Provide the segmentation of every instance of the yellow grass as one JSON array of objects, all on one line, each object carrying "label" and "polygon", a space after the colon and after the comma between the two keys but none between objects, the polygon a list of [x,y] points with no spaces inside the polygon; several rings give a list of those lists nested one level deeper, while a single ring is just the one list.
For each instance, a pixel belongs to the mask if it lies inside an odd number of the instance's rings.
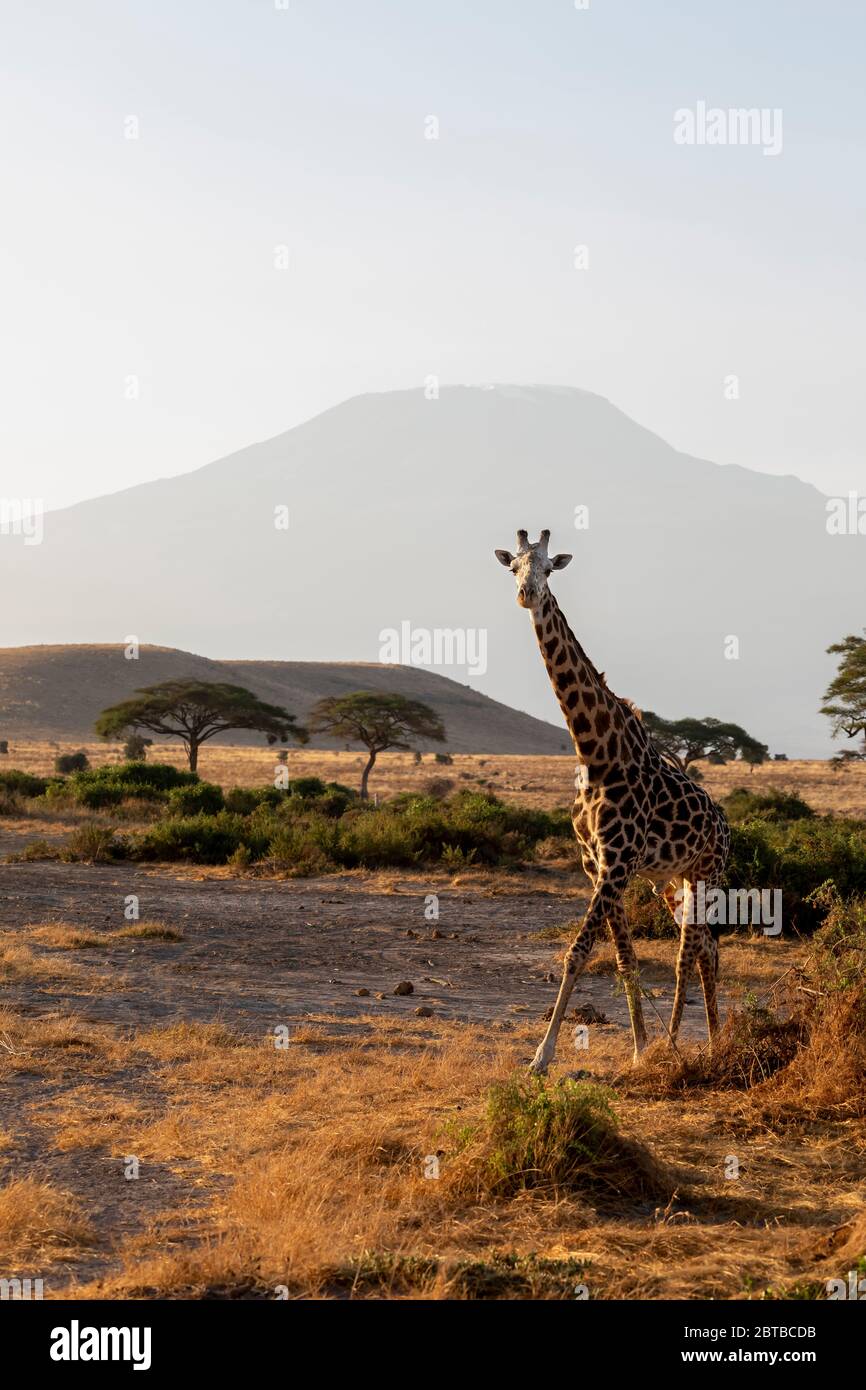
[{"label": "yellow grass", "polygon": [[182,932],[161,922],[153,920],[142,920],[115,931],[110,934],[112,938],[120,940],[126,939],[149,940],[168,942],[181,942],[184,938]]},{"label": "yellow grass", "polygon": [[26,928],[30,937],[41,944],[54,949],[63,950],[74,950],[100,948],[108,944],[109,933],[101,934],[85,931],[69,923],[58,922],[31,925]]},{"label": "yellow grass", "polygon": [[75,1249],[91,1242],[93,1235],[88,1223],[69,1194],[46,1182],[30,1177],[12,1177],[0,1186],[0,1266],[5,1270],[22,1259],[45,1261],[68,1257]]},{"label": "yellow grass", "polygon": [[14,942],[0,941],[0,983],[9,983],[21,981],[45,981],[53,979],[69,980],[81,974],[79,967],[71,962],[61,962],[38,955],[25,945]]},{"label": "yellow grass", "polygon": [[[573,798],[574,761],[571,756],[512,756],[453,754],[453,765],[436,765],[433,754],[424,754],[421,765],[416,764],[411,753],[387,753],[380,755],[371,778],[370,791],[384,797],[403,791],[421,791],[432,779],[449,779],[456,787],[488,788],[504,799],[547,808],[569,804]],[[771,787],[798,792],[820,812],[866,816],[866,764],[855,765],[842,771],[834,770],[828,761],[795,760],[788,762],[770,762],[751,770],[740,763],[717,767],[704,763],[697,764],[709,791],[719,798],[741,784],[758,793]],[[238,747],[209,743],[200,752],[199,775],[226,788],[272,784],[277,765],[275,749]],[[37,741],[14,743],[2,765],[44,775],[50,773],[58,751],[69,752],[83,746],[94,766],[122,760],[120,746],[100,743],[75,744]],[[290,777],[315,776],[357,787],[364,761],[360,751],[334,751],[292,747],[287,751]],[[181,744],[161,743],[149,750],[149,758],[182,767],[187,765]]]},{"label": "yellow grass", "polygon": [[[46,947],[57,950],[83,950],[105,948],[115,941],[130,940],[150,940],[166,942],[179,942],[184,939],[182,931],[155,920],[143,920],[119,929],[99,933],[89,932],[67,923],[50,923],[26,926],[29,938]],[[43,960],[40,967],[44,973],[57,973],[57,966]],[[14,955],[13,947],[8,950]]]},{"label": "yellow grass", "polygon": [[[74,1297],[199,1296],[214,1288],[255,1289],[264,1297],[291,1296],[463,1297],[494,1274],[505,1255],[552,1262],[553,1282],[537,1296],[572,1297],[573,1263],[579,1261],[592,1298],[734,1298],[838,1272],[822,1243],[843,1223],[866,1220],[861,1180],[866,1130],[859,1119],[794,1136],[762,1124],[759,1112],[744,1124],[742,1096],[703,1090],[673,1101],[620,1092],[613,1103],[623,1136],[642,1142],[668,1179],[654,1215],[630,1199],[598,1212],[588,1194],[522,1195],[506,1202],[473,1195],[449,1178],[457,1156],[455,1129],[480,1117],[488,1087],[524,1063],[538,1026],[511,1031],[432,1020],[359,1018],[350,1037],[327,1016],[295,1033],[290,1048],[275,1047],[273,1037],[244,1037],[221,1025],[180,1023],[131,1034],[56,1018],[41,1025],[6,1014],[0,1032],[22,1053],[25,1070],[55,1081],[51,1097],[34,1096],[27,1115],[43,1151],[77,1152],[77,1171],[118,1172],[125,1156],[138,1156],[142,1179],[161,1183],[166,1202],[136,1230],[99,1232],[111,1255],[107,1272],[72,1288]],[[0,1246],[13,1262],[35,1251],[55,1293],[87,1238],[86,1214],[68,1198],[34,1182],[0,1190]],[[598,1030],[586,1064],[603,1081],[627,1070],[628,1040],[619,1030]],[[738,1182],[725,1178],[731,1153],[743,1166]],[[515,1296],[521,1289],[512,1273],[497,1296]],[[58,1052],[75,1051],[75,1067],[58,1068]],[[434,1156],[441,1162],[438,1179],[424,1176]],[[556,1074],[574,1064],[565,1054]]]}]

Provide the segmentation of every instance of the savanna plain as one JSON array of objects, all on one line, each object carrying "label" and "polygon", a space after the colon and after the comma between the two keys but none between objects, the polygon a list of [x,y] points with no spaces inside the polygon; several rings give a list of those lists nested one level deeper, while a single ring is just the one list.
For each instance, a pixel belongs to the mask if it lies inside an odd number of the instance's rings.
[{"label": "savanna plain", "polygon": [[722,1039],[709,1056],[699,984],[694,980],[677,1049],[666,1046],[676,948],[674,924],[647,889],[634,888],[630,903],[652,1044],[641,1067],[632,1068],[628,1013],[609,944],[600,948],[578,984],[548,1079],[526,1075],[587,897],[568,821],[574,763],[571,758],[382,755],[369,784],[379,804],[357,805],[358,754],[302,749],[287,754],[288,785],[274,796],[275,750],[212,746],[202,750],[198,782],[184,781],[182,749],[160,744],[130,773],[117,748],[86,746],[91,772],[52,782],[55,757],[73,746],[34,742],[13,746],[0,768],[0,1075],[0,1277],[43,1279],[45,1298],[275,1298],[806,1299],[827,1297],[828,1280],[866,1273],[866,764],[835,771],[827,762],[698,765],[708,789],[725,804],[735,832],[731,885],[783,890],[783,933],[768,937],[758,924],[726,927],[721,938]]}]

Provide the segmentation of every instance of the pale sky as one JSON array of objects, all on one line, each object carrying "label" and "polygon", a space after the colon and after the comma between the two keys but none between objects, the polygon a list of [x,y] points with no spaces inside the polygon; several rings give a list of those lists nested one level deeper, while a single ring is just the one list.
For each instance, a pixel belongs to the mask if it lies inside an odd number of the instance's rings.
[{"label": "pale sky", "polygon": [[[432,373],[444,383],[564,383],[598,392],[679,449],[721,462],[801,476],[829,493],[866,489],[864,400],[864,11],[850,0],[727,0],[591,0],[586,11],[565,0],[286,0],[83,0],[79,3],[1,1],[0,116],[2,127],[0,496],[39,498],[50,508],[191,468],[286,429],[354,393],[418,386]],[[775,157],[754,146],[676,145],[674,111],[707,106],[781,109],[784,147]],[[588,268],[574,269],[574,247],[587,246]],[[275,268],[275,247],[288,246],[288,270]],[[739,399],[725,399],[728,376],[738,377]],[[424,138],[433,115],[440,138]]]}]

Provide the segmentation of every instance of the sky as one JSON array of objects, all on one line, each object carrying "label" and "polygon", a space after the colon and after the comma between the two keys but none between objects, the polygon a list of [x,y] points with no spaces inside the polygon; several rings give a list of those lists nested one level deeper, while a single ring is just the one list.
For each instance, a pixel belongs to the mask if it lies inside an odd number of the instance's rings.
[{"label": "sky", "polygon": [[[472,0],[89,0],[28,6],[2,0],[0,27],[3,216],[0,220],[0,497],[40,499],[47,509],[191,469],[288,428],[354,394],[440,383],[562,383],[598,392],[685,453],[775,473],[794,473],[829,494],[866,490],[864,398],[864,170],[866,11],[849,0],[731,0],[723,5],[675,0]],[[781,112],[781,145],[677,143],[675,113],[700,106]]]}]

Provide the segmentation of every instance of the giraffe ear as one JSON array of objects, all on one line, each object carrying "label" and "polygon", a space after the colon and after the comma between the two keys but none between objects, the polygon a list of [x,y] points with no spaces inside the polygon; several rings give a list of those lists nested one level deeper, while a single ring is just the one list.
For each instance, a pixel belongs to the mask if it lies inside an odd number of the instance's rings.
[{"label": "giraffe ear", "polygon": [[510,567],[513,561],[514,557],[508,550],[502,549],[496,549],[494,553],[499,561],[503,566]]},{"label": "giraffe ear", "polygon": [[571,554],[560,553],[552,557],[551,563],[554,570],[564,569],[570,563],[573,557]]}]

